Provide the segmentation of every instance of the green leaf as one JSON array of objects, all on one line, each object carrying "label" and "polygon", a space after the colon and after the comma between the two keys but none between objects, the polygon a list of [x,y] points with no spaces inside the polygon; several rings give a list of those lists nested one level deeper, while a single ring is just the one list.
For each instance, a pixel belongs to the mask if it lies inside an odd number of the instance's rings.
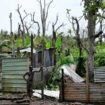
[{"label": "green leaf", "polygon": [[56,48],[60,48],[61,44],[61,38],[59,37],[56,41],[56,42],[55,46],[56,44]]},{"label": "green leaf", "polygon": [[71,33],[73,31],[70,29],[68,29],[68,33]]},{"label": "green leaf", "polygon": [[51,48],[51,46],[50,42],[47,42],[46,44],[46,48]]},{"label": "green leaf", "polygon": [[102,8],[105,8],[105,1],[103,1],[102,4]]},{"label": "green leaf", "polygon": [[25,40],[25,46],[29,45],[30,43],[30,37],[27,36]]}]

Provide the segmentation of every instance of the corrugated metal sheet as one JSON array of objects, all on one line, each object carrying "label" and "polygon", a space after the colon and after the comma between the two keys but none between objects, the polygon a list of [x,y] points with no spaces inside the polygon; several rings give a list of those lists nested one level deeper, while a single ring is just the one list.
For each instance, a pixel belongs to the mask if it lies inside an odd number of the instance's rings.
[{"label": "corrugated metal sheet", "polygon": [[84,81],[84,79],[77,74],[73,69],[74,69],[74,65],[64,65],[60,68],[64,70],[64,74],[68,76],[72,79],[73,82],[79,83]]},{"label": "corrugated metal sheet", "polygon": [[94,69],[94,82],[105,82],[105,66],[101,67],[98,67]]},{"label": "corrugated metal sheet", "polygon": [[89,95],[88,93],[89,97],[87,97],[87,95],[86,84],[84,83],[69,83],[71,84],[65,83],[64,88],[64,99],[70,101],[82,101],[87,102],[89,100],[91,102],[105,102],[105,83],[93,83],[89,84]]},{"label": "corrugated metal sheet", "polygon": [[9,58],[7,59],[3,59],[2,62],[2,82],[3,80],[2,85],[2,87],[4,91],[11,92],[27,92],[27,86],[26,82],[23,78],[23,76],[28,70],[29,72],[28,68],[29,70],[29,63],[27,59],[19,58]]}]

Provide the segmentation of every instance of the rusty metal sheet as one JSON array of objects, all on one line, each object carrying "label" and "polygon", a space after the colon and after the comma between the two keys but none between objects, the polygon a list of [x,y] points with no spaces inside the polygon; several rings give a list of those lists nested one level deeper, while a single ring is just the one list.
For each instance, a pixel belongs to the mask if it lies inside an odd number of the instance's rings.
[{"label": "rusty metal sheet", "polygon": [[27,59],[19,58],[6,58],[8,59],[3,59],[2,62],[2,85],[3,91],[12,92],[27,92],[27,86],[26,82],[23,78],[23,76],[28,70],[29,72],[28,68],[29,70],[29,61]]},{"label": "rusty metal sheet", "polygon": [[[74,101],[83,101],[87,102],[88,100],[86,96],[86,84],[84,83],[68,83],[70,84],[65,83],[64,88],[64,98],[65,100]],[[89,86],[89,101],[92,102],[105,102],[105,83],[90,83]]]}]

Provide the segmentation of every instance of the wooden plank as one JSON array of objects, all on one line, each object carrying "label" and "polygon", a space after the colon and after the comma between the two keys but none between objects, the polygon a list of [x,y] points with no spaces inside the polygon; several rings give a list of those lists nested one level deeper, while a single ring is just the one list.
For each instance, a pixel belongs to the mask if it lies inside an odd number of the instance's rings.
[{"label": "wooden plank", "polygon": [[[82,86],[82,88],[78,88],[78,86],[79,85],[79,87],[81,87],[81,85],[82,84],[78,84],[74,83],[76,84],[73,83],[70,83],[68,87],[67,85],[64,90],[64,92],[65,96],[64,94],[65,98],[64,96],[65,100],[70,100],[79,101],[83,101],[87,102],[86,93],[86,88],[83,88]],[[98,84],[94,83],[90,83],[92,84],[88,84],[90,85],[89,94],[90,95],[89,98],[90,102],[105,102],[105,83],[96,83]],[[71,88],[70,86],[71,84]]]}]

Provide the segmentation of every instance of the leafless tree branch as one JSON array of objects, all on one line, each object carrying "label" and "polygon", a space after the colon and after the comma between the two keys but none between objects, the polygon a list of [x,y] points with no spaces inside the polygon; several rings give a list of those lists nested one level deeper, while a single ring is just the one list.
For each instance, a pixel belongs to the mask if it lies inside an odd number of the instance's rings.
[{"label": "leafless tree branch", "polygon": [[57,23],[58,21],[58,14],[56,17],[56,20],[54,24],[53,23],[54,27]]},{"label": "leafless tree branch", "polygon": [[47,7],[46,18],[45,16],[46,20],[48,16],[48,12],[51,4],[52,4],[53,0],[51,0],[48,5]]},{"label": "leafless tree branch", "polygon": [[62,27],[64,26],[63,22],[61,25],[60,24],[56,30],[57,31]]},{"label": "leafless tree branch", "polygon": [[[46,0],[44,0],[44,4],[42,6],[42,0],[37,0],[40,6],[40,13],[41,17],[42,29],[43,35],[45,35],[46,31],[46,23],[48,16],[49,9],[51,4],[52,4],[53,0],[52,0],[48,3],[48,7],[46,4]],[[43,6],[44,6],[44,7],[43,8]]]},{"label": "leafless tree branch", "polygon": [[18,3],[17,13],[18,12],[22,26],[23,29],[22,32],[23,30],[22,34],[26,33],[25,32],[25,25],[24,21],[25,19],[29,14],[28,15],[24,9],[25,15],[26,16],[22,17],[20,10],[22,7],[21,5],[20,7]]},{"label": "leafless tree branch", "polygon": [[31,13],[31,22],[32,20],[34,24],[37,24],[38,28],[37,34],[39,37],[40,33],[40,27],[39,22],[35,20],[35,11],[32,15]]},{"label": "leafless tree branch", "polygon": [[34,23],[33,23],[28,26],[27,23],[25,23],[25,27],[28,35],[29,35],[29,31],[31,27],[32,27]]}]

